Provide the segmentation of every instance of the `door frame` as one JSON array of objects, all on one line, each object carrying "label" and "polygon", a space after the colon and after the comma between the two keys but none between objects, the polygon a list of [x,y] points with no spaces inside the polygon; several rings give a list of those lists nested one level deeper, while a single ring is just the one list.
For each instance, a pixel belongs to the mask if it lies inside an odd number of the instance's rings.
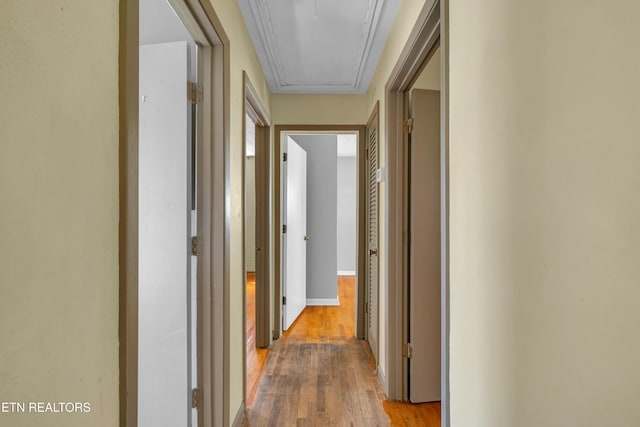
[{"label": "door frame", "polygon": [[402,353],[403,344],[407,342],[408,304],[408,240],[403,238],[408,230],[408,137],[403,128],[404,120],[408,119],[409,104],[407,92],[439,45],[441,52],[441,214],[441,305],[442,327],[441,331],[442,365],[442,426],[447,427],[450,423],[449,398],[449,155],[448,104],[449,94],[448,33],[447,29],[448,11],[448,0],[437,0],[432,4],[426,4],[421,11],[385,87],[386,101],[386,127],[385,150],[387,158],[388,183],[385,194],[388,205],[388,217],[385,223],[387,238],[387,267],[386,272],[388,315],[386,319],[386,374],[385,393],[391,399],[408,400],[408,364]]},{"label": "door frame", "polygon": [[282,152],[282,133],[332,133],[353,132],[358,134],[357,159],[357,188],[358,196],[356,218],[357,216],[357,251],[355,327],[356,338],[364,339],[365,320],[364,303],[360,301],[365,295],[366,262],[365,253],[368,247],[362,242],[366,242],[366,231],[364,218],[365,208],[365,194],[366,171],[363,166],[365,149],[366,131],[366,125],[295,125],[275,125],[273,142],[275,155],[273,173],[274,192],[273,205],[273,231],[274,285],[273,335],[275,340],[282,335],[282,269],[283,265],[282,252],[282,223],[281,200],[282,184],[281,180]]},{"label": "door frame", "polygon": [[[230,63],[229,40],[210,2],[206,0],[168,0],[171,5],[197,44],[199,50],[198,75],[203,94],[198,110],[198,182],[202,184],[198,190],[198,271],[197,275],[198,299],[197,327],[198,331],[198,425],[229,425],[228,399],[229,381],[229,333],[228,326],[230,222],[226,202],[229,190],[229,147]],[[138,119],[139,0],[120,1],[119,10],[119,235],[119,402],[121,427],[137,427],[138,361]]]},{"label": "door frame", "polygon": [[[272,288],[270,274],[271,242],[270,235],[272,219],[270,215],[269,203],[270,199],[270,157],[271,149],[269,116],[260,99],[246,71],[243,71],[243,113],[242,124],[243,130],[242,143],[242,205],[241,209],[242,221],[242,251],[243,289],[242,294],[243,312],[243,399],[246,403],[247,384],[246,323],[246,250],[252,248],[246,248],[246,207],[245,203],[246,185],[246,114],[250,116],[255,124],[255,145],[256,149],[255,164],[255,178],[260,177],[260,184],[255,186],[256,199],[255,232],[256,247],[260,247],[261,256],[255,259],[256,265],[255,322],[256,346],[262,348],[270,347],[271,341],[271,310],[270,297]],[[257,198],[259,193],[263,194],[265,203],[257,204]],[[262,285],[258,285],[258,271],[261,271]]]}]

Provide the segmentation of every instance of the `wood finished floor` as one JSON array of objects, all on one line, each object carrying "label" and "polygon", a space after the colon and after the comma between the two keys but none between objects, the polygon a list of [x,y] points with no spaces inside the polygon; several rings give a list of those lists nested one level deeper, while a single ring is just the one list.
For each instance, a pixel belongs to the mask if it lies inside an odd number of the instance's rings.
[{"label": "wood finished floor", "polygon": [[440,402],[422,405],[385,401],[375,370],[375,362],[367,343],[354,338],[355,278],[351,276],[340,276],[338,281],[339,307],[306,307],[293,325],[272,346],[262,372],[262,378],[258,377],[259,386],[246,415],[243,425],[247,427],[296,426],[356,426],[440,427]]},{"label": "wood finished floor", "polygon": [[246,339],[247,387],[246,406],[251,407],[258,389],[258,385],[269,353],[269,349],[261,348],[256,348],[255,341],[255,288],[256,284],[255,277],[255,273],[247,273],[246,300]]}]

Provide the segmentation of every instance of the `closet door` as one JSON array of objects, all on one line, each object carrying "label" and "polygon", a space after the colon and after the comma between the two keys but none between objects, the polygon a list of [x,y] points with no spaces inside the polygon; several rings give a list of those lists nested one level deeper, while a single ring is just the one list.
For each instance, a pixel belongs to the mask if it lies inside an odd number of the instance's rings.
[{"label": "closet door", "polygon": [[441,240],[440,199],[440,91],[414,90],[412,94],[412,108],[413,128],[410,134],[410,225],[409,310],[409,341],[412,347],[412,355],[409,359],[409,400],[415,403],[441,400],[441,329],[440,268]]}]

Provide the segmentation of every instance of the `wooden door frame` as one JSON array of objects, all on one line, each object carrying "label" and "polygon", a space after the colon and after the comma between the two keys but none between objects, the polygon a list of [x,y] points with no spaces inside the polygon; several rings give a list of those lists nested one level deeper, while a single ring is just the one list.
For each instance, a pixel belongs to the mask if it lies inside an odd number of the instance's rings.
[{"label": "wooden door frame", "polygon": [[[230,65],[229,40],[210,2],[206,0],[168,0],[199,47],[198,75],[204,96],[198,110],[198,131],[199,145],[198,168],[199,180],[202,184],[198,190],[198,321],[198,406],[198,425],[229,425],[229,327],[229,275],[230,221],[227,207],[229,175],[229,145]],[[138,358],[138,182],[139,0],[120,1],[119,13],[119,214],[119,402],[121,427],[137,427]]]},{"label": "wooden door frame", "polygon": [[442,327],[441,331],[442,363],[442,426],[447,427],[450,419],[449,404],[449,215],[449,161],[448,98],[449,94],[448,33],[447,29],[448,11],[448,0],[437,0],[431,5],[425,4],[391,74],[385,87],[386,99],[386,128],[385,149],[387,156],[388,183],[386,187],[387,217],[385,224],[387,239],[386,297],[388,306],[386,321],[387,338],[386,342],[385,393],[390,399],[408,400],[408,364],[402,353],[403,343],[407,343],[408,303],[408,242],[404,237],[408,230],[408,140],[403,128],[403,121],[408,118],[409,105],[407,91],[417,78],[439,44],[441,51],[441,256],[441,293]]},{"label": "wooden door frame", "polygon": [[357,264],[355,328],[357,338],[364,338],[365,321],[364,304],[361,300],[365,295],[366,261],[365,254],[368,248],[366,244],[362,243],[366,241],[365,221],[362,220],[365,210],[365,195],[366,171],[363,167],[366,139],[366,125],[274,125],[274,150],[275,154],[273,176],[274,197],[273,202],[273,236],[274,250],[273,254],[274,264],[274,314],[273,319],[274,323],[273,334],[275,339],[279,338],[282,333],[281,309],[282,291],[282,225],[281,198],[282,184],[281,180],[282,146],[281,142],[283,133],[334,133],[353,132],[358,134],[357,159],[357,190],[358,194],[357,209]]},{"label": "wooden door frame", "polygon": [[[256,256],[255,326],[256,346],[263,348],[269,347],[271,343],[271,310],[270,297],[271,293],[270,270],[270,235],[272,219],[270,215],[269,202],[271,198],[269,181],[270,173],[270,154],[271,150],[270,133],[270,119],[247,73],[243,70],[243,97],[244,101],[242,125],[243,129],[242,168],[242,203],[241,212],[243,224],[242,229],[242,235],[243,307],[243,398],[246,402],[247,385],[246,322],[246,250],[253,250],[246,247],[246,208],[245,204],[246,184],[246,116],[249,115],[255,123],[255,178],[261,177],[259,185],[255,185],[256,202],[255,229],[255,246],[260,248],[260,256]],[[258,205],[257,198],[259,193],[263,195],[266,203]]]}]

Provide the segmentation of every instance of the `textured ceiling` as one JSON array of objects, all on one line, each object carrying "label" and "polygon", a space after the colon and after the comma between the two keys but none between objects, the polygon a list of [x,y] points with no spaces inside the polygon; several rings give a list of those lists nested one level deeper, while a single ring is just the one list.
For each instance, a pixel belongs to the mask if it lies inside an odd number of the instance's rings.
[{"label": "textured ceiling", "polygon": [[399,6],[400,0],[238,0],[241,9],[255,48],[272,91],[277,93],[366,93]]}]

